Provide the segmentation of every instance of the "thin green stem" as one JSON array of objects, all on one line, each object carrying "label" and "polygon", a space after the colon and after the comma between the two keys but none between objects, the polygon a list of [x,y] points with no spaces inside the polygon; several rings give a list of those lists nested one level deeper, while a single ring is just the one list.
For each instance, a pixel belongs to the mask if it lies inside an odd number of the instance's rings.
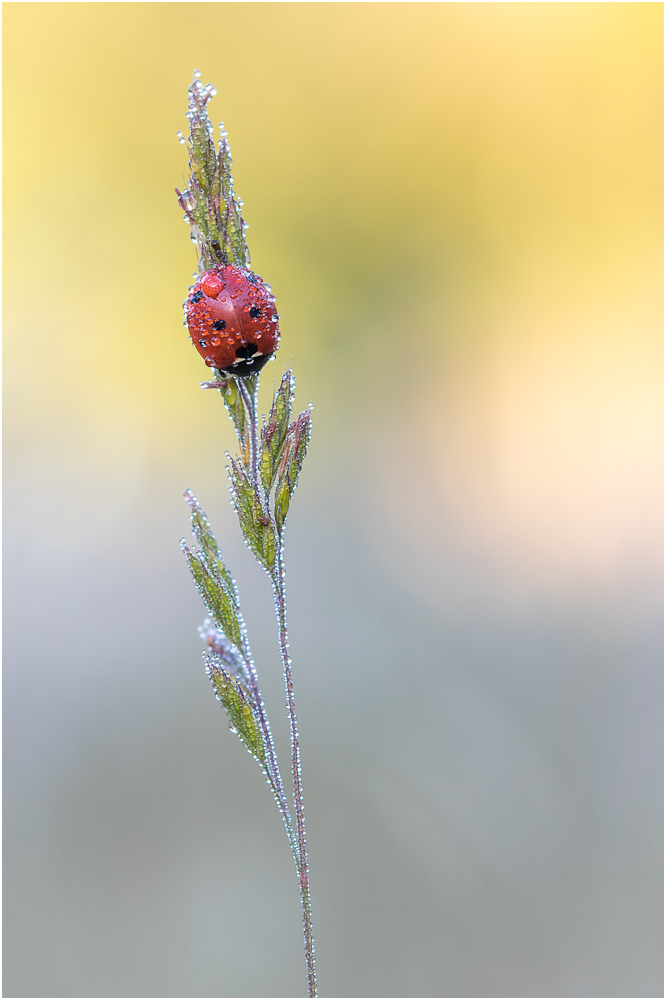
[{"label": "thin green stem", "polygon": [[287,706],[289,718],[292,753],[292,778],[298,842],[299,859],[297,864],[301,898],[308,993],[308,997],[317,997],[311,900],[306,845],[306,837],[298,726],[293,689],[293,681],[287,624],[287,609],[282,539],[280,540],[278,556],[272,576],[279,635],[279,641],[284,674]]},{"label": "thin green stem", "polygon": [[245,659],[249,674],[250,685],[258,711],[267,751],[268,762],[264,770],[282,817],[296,865],[298,865],[299,855],[298,842],[293,829],[291,813],[288,806],[269,723],[260,689],[258,683],[258,678],[253,661],[246,654]]},{"label": "thin green stem", "polygon": [[311,899],[308,870],[299,736],[295,704],[286,614],[287,610],[284,565],[284,546],[258,473],[259,446],[259,429],[257,415],[257,386],[251,394],[240,379],[236,380],[245,405],[249,423],[250,453],[250,474],[257,493],[265,502],[265,507],[269,514],[278,544],[275,563],[270,574],[273,585],[281,657],[282,661],[291,738],[293,795],[296,818],[296,836],[294,841],[293,827],[285,822],[298,874],[301,899],[308,994],[310,998],[317,997]]},{"label": "thin green stem", "polygon": [[269,784],[276,800],[283,819],[294,861],[298,870],[299,862],[299,848],[297,839],[292,827],[291,815],[287,806],[281,779],[278,772],[278,778],[277,782],[269,770],[265,768],[265,773]]},{"label": "thin green stem", "polygon": [[257,490],[262,493],[258,472],[258,462],[259,450],[257,408],[258,382],[250,393],[242,379],[237,377],[236,381],[248,415],[249,424],[250,468],[251,478]]},{"label": "thin green stem", "polygon": [[[299,866],[299,844],[293,829],[292,819],[283,786],[269,724],[260,690],[255,666],[251,658],[246,655],[246,662],[250,676],[252,689],[258,709],[265,740],[267,744],[270,767],[266,769],[266,774],[281,812],[296,865]],[[258,387],[256,383],[251,393],[243,380],[239,378],[236,383],[244,403],[249,423],[250,473],[252,481],[257,491],[261,490],[258,472],[259,443],[258,434],[257,401]]]}]

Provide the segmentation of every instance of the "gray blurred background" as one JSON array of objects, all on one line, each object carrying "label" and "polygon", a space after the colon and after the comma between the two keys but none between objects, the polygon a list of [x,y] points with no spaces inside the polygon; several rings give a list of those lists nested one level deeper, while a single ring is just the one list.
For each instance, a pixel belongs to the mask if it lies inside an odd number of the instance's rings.
[{"label": "gray blurred background", "polygon": [[286,533],[291,636],[300,724],[320,991],[323,997],[654,997],[662,994],[661,864],[660,297],[661,4],[24,4],[5,4],[5,834],[5,997],[294,997],[305,992],[298,887],[280,818],[258,769],[231,733],[204,674],[196,629],[204,614],[177,545],[189,528],[182,490],[192,488],[208,512],[240,593],[284,771],[289,768],[286,718],[269,583],[244,547],[227,495],[224,452],[234,442],[220,399],[197,388],[207,372],[186,338],[179,311],[196,261],[172,193],[185,171],[185,151],[176,141],[193,66],[219,86],[212,117],[227,121],[255,267],[274,287],[282,320],[282,349],[262,376],[262,404],[292,358],[300,406],[314,402],[314,436]]}]

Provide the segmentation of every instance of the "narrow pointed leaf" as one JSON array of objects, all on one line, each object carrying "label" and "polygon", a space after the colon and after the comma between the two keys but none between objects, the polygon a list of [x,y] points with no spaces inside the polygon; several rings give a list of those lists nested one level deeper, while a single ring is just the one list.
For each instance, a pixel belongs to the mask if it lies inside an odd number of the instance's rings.
[{"label": "narrow pointed leaf", "polygon": [[277,476],[281,457],[284,449],[287,431],[291,418],[294,388],[293,383],[293,377],[291,371],[287,371],[284,376],[274,398],[267,422],[261,434],[260,473],[264,487],[268,493],[274,484]]},{"label": "narrow pointed leaf", "polygon": [[291,500],[297,485],[300,473],[305,457],[311,434],[311,415],[309,410],[301,413],[288,429],[284,448],[278,471],[278,483],[275,495],[275,517],[278,534],[282,533]]},{"label": "narrow pointed leaf", "polygon": [[262,766],[265,766],[266,756],[266,748],[256,708],[253,704],[251,693],[241,680],[229,673],[224,667],[217,656],[204,655],[208,675],[219,698],[228,716],[231,725],[241,741]]},{"label": "narrow pointed leaf", "polygon": [[235,582],[222,557],[216,540],[205,514],[190,490],[184,494],[190,508],[190,516],[193,535],[199,544],[202,555],[211,572],[220,577],[231,602],[237,610],[240,606]]},{"label": "narrow pointed leaf", "polygon": [[182,546],[190,571],[203,600],[208,612],[216,625],[233,644],[239,648],[243,647],[244,635],[237,609],[227,590],[219,577],[211,572],[200,552],[196,550],[191,551],[183,541]]},{"label": "narrow pointed leaf", "polygon": [[240,463],[232,460],[230,470],[230,487],[233,504],[238,516],[242,532],[248,545],[264,568],[270,571],[275,563],[275,537],[270,518],[262,505],[262,501],[250,480],[246,471]]},{"label": "narrow pointed leaf", "polygon": [[190,509],[193,535],[201,547],[190,550],[183,540],[181,545],[193,577],[209,613],[215,624],[235,647],[242,649],[244,645],[244,629],[240,613],[238,594],[235,582],[224,562],[204,512],[191,492],[187,491],[185,495]]}]

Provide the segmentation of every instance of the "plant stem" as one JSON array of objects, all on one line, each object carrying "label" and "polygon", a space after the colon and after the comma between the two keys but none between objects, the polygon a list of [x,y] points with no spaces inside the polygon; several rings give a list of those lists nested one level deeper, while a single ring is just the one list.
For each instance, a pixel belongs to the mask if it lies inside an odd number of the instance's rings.
[{"label": "plant stem", "polygon": [[[309,874],[307,859],[305,826],[298,726],[294,697],[286,613],[286,597],[283,542],[267,503],[266,507],[270,516],[278,543],[275,562],[271,574],[273,586],[281,656],[285,683],[287,709],[289,717],[292,757],[292,776],[294,803],[296,818],[296,843],[290,817],[288,823],[284,810],[280,804],[298,873],[301,898],[308,997],[317,997]],[[251,394],[241,379],[236,380],[248,414],[250,446],[250,472],[253,483],[259,496],[265,495],[258,476],[259,434],[257,415],[257,385]]]},{"label": "plant stem", "polygon": [[[265,771],[283,819],[295,863],[299,866],[299,845],[293,829],[291,813],[288,806],[276,757],[275,749],[254,663],[244,648],[244,657],[250,679],[250,684],[259,713],[262,729],[268,749],[268,764]],[[250,474],[255,487],[259,490],[258,463],[259,446],[258,435],[257,406],[258,387],[255,383],[254,389],[251,393],[242,379],[237,379],[236,383],[243,400],[248,418],[249,428]]]},{"label": "plant stem", "polygon": [[294,859],[298,867],[299,860],[299,845],[293,830],[292,819],[283,786],[269,724],[262,696],[258,684],[258,679],[254,665],[251,659],[246,654],[245,661],[248,668],[250,679],[250,685],[258,710],[264,738],[268,748],[267,754],[268,760],[265,772],[282,816]]},{"label": "plant stem", "polygon": [[292,754],[292,774],[294,801],[296,818],[299,859],[297,864],[301,897],[307,981],[308,987],[308,997],[317,997],[311,903],[306,846],[306,840],[298,728],[294,697],[286,613],[286,595],[282,539],[280,543],[275,566],[272,576],[281,655],[284,673],[287,707],[289,716]]},{"label": "plant stem", "polygon": [[243,379],[237,378],[236,382],[244,403],[249,422],[250,466],[251,478],[257,490],[261,494],[258,473],[258,458],[259,452],[258,429],[257,413],[258,383],[255,383],[254,390],[250,393],[244,383]]}]

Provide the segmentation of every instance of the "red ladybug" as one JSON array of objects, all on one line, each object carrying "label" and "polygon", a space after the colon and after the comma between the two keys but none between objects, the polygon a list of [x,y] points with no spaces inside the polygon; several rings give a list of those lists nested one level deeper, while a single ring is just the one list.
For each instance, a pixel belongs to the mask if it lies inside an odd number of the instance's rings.
[{"label": "red ladybug", "polygon": [[273,355],[279,343],[278,315],[275,311],[275,298],[260,277],[247,268],[221,265],[204,272],[192,288],[185,304],[188,329],[193,343],[207,365],[231,375],[243,376],[257,373]]}]

